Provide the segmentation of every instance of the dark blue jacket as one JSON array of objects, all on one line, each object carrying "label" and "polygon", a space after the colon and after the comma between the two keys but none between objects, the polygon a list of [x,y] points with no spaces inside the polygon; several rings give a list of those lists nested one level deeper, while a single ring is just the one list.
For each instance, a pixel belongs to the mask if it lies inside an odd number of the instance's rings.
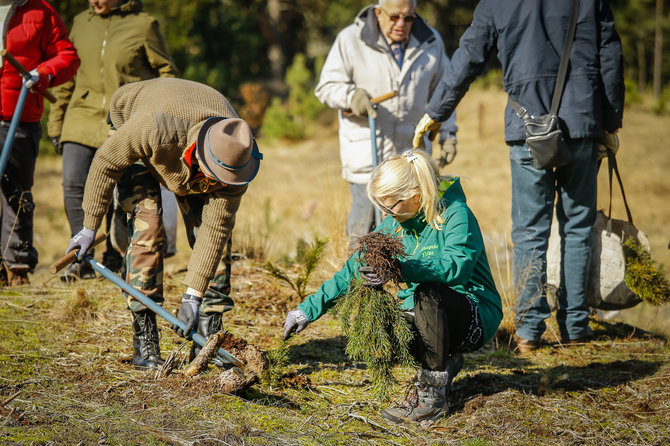
[{"label": "dark blue jacket", "polygon": [[[463,35],[444,77],[431,99],[427,111],[431,118],[442,121],[450,116],[474,79],[481,73],[490,54],[495,50],[502,65],[504,90],[534,116],[546,114],[549,110],[570,16],[571,0],[482,0],[476,7],[472,24]],[[603,129],[611,132],[621,127],[624,101],[623,60],[619,36],[615,31],[612,13],[605,0],[580,0],[578,19],[568,67],[567,78],[558,113],[566,124],[571,138],[601,138]],[[523,122],[508,103],[505,113],[505,141],[524,141]]]}]

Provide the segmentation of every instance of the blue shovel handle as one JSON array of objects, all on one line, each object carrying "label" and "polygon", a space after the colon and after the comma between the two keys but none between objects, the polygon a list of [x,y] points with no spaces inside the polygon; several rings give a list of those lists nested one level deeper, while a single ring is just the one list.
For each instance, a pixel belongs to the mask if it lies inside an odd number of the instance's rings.
[{"label": "blue shovel handle", "polygon": [[28,89],[23,85],[20,91],[20,94],[15,109],[4,143],[2,151],[0,155],[0,178],[4,173],[4,172],[14,139],[15,134],[18,126],[27,95]]},{"label": "blue shovel handle", "polygon": [[[378,152],[376,130],[377,128],[376,123],[376,119],[368,114],[368,118],[371,136],[372,163],[372,168],[373,170],[377,167],[378,163]],[[375,206],[374,208],[375,226],[379,225],[381,221],[381,211]],[[371,104],[374,109],[377,109],[377,104],[371,100]]]}]

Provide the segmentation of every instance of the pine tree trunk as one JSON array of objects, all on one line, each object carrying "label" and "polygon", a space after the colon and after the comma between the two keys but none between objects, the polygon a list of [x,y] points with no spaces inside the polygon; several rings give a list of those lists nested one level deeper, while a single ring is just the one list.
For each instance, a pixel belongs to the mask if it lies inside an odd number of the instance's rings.
[{"label": "pine tree trunk", "polygon": [[663,0],[657,0],[656,5],[656,30],[655,35],[654,58],[653,92],[656,98],[660,97],[662,86],[662,57],[663,35]]},{"label": "pine tree trunk", "polygon": [[638,90],[643,93],[647,87],[647,77],[646,54],[646,49],[644,43],[641,38],[637,41],[638,75]]}]

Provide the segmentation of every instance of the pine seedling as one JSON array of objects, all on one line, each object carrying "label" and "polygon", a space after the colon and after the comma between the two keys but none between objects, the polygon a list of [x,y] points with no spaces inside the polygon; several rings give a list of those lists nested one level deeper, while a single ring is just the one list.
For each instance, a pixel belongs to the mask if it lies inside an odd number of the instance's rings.
[{"label": "pine seedling", "polygon": [[283,341],[277,349],[270,350],[267,352],[268,366],[264,372],[262,377],[262,381],[271,388],[278,388],[281,384],[281,379],[285,376],[289,359],[289,341]]},{"label": "pine seedling", "polygon": [[653,260],[649,252],[644,248],[634,238],[630,237],[624,241],[623,248],[626,261],[625,276],[625,283],[639,298],[648,303],[655,305],[659,305],[670,302],[670,285],[666,279],[664,273]]},{"label": "pine seedling", "polygon": [[[348,293],[339,300],[335,310],[339,316],[344,334],[348,336],[346,352],[352,359],[363,361],[369,369],[372,386],[371,392],[374,397],[387,400],[397,384],[391,369],[395,363],[405,366],[412,366],[414,361],[409,351],[409,346],[413,338],[413,333],[409,324],[400,312],[393,296],[383,288],[383,285],[377,286],[364,285],[362,279],[356,278],[351,283]],[[358,255],[365,265],[371,267],[386,280],[399,284],[401,279],[399,258],[405,254],[403,245],[398,238],[382,233],[370,233],[359,240]]]},{"label": "pine seedling", "polygon": [[324,248],[328,241],[327,239],[322,239],[316,238],[313,244],[309,247],[302,239],[298,240],[296,257],[292,263],[296,263],[301,265],[300,269],[296,277],[292,278],[284,269],[268,261],[265,266],[266,271],[272,276],[287,284],[297,295],[300,300],[304,299],[307,295],[306,289],[310,278],[321,258]]}]

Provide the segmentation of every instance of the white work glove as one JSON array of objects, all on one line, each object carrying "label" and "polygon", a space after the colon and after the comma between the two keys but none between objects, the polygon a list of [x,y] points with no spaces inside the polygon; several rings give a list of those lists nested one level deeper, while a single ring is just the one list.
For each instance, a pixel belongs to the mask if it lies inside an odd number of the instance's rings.
[{"label": "white work glove", "polygon": [[34,69],[29,72],[31,78],[24,78],[23,81],[26,88],[35,92],[41,92],[45,91],[49,87],[51,80],[51,74],[45,69],[42,68],[38,69]]},{"label": "white work glove", "polygon": [[370,94],[366,90],[362,88],[357,88],[354,92],[351,102],[351,109],[353,114],[360,117],[371,116],[372,118],[376,118],[377,114],[376,110],[370,102],[371,98]]},{"label": "white work glove", "polygon": [[77,261],[82,261],[87,252],[91,247],[95,239],[96,235],[96,231],[83,227],[70,241],[67,249],[66,254],[72,251],[77,248],[80,248],[76,255]]},{"label": "white work glove", "polygon": [[[440,155],[438,162],[440,168],[445,166],[453,161],[457,153],[457,146],[456,148],[457,141],[455,137],[448,137],[439,143]],[[433,150],[437,149],[435,146]]]},{"label": "white work glove", "polygon": [[425,149],[424,136],[427,132],[430,140],[434,142],[437,137],[438,133],[441,126],[441,122],[433,120],[428,114],[424,114],[424,115],[416,126],[412,144],[413,148],[418,148]]},{"label": "white work glove", "polygon": [[287,340],[293,332],[298,333],[305,329],[309,323],[307,317],[303,311],[299,310],[293,310],[288,313],[284,325],[283,340]]}]

